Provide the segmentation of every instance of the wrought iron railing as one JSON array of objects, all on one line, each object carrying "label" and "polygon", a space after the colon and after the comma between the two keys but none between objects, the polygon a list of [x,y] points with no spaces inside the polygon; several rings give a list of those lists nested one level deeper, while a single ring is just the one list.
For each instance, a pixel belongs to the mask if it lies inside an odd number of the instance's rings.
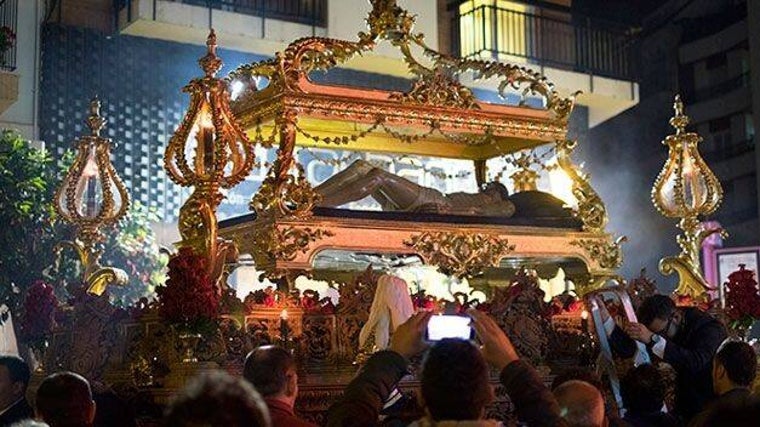
[{"label": "wrought iron railing", "polygon": [[17,28],[18,0],[0,0],[0,70],[11,71],[16,69],[17,41]]},{"label": "wrought iron railing", "polygon": [[[326,27],[327,21],[327,0],[164,0],[167,1],[203,7],[213,10],[226,11],[260,17],[264,19],[272,19],[298,23],[320,27]],[[127,8],[128,13],[132,11],[130,6],[137,0],[115,0],[114,4],[117,13],[122,9]],[[152,0],[155,6],[156,0]]]},{"label": "wrought iron railing", "polygon": [[463,13],[457,11],[452,21],[452,52],[463,57],[490,57],[496,59],[522,58],[531,63],[598,75],[629,80],[636,80],[633,55],[637,39],[630,30],[608,23],[599,26],[596,21],[575,17],[569,13],[553,13],[551,17],[503,8],[492,5],[481,5]]}]

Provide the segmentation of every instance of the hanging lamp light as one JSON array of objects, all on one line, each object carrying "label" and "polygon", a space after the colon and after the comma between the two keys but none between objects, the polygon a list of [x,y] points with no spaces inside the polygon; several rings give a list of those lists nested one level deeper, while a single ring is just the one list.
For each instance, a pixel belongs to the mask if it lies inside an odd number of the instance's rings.
[{"label": "hanging lamp light", "polygon": [[99,260],[103,252],[102,244],[104,239],[102,228],[115,223],[125,215],[130,203],[129,193],[116,172],[110,159],[111,140],[100,135],[107,121],[100,113],[101,102],[96,96],[90,103],[90,114],[86,122],[91,131],[91,135],[81,137],[77,143],[77,155],[55,195],[54,206],[57,213],[62,219],[76,227],[76,238],[72,241],[63,241],[57,247],[57,251],[67,245],[77,252],[83,271],[82,278],[88,293],[102,295],[108,285],[122,285],[127,283],[127,275],[123,270],[111,267],[100,267]]},{"label": "hanging lamp light", "polygon": [[724,233],[722,229],[704,229],[699,217],[711,214],[716,211],[722,201],[723,191],[719,181],[699,154],[698,144],[702,139],[698,134],[684,131],[690,120],[685,114],[680,95],[676,95],[674,105],[675,115],[668,121],[677,131],[663,140],[663,144],[668,146],[668,158],[653,186],[651,196],[654,205],[661,214],[669,218],[680,218],[678,226],[684,233],[676,238],[682,252],[677,257],[664,257],[660,262],[660,271],[664,274],[672,274],[675,270],[679,275],[679,286],[675,293],[700,297],[709,287],[702,274],[699,257],[702,241],[708,236],[716,232]]},{"label": "hanging lamp light", "polygon": [[228,82],[215,76],[224,63],[216,54],[216,36],[213,28],[207,39],[207,54],[198,61],[205,75],[190,81],[182,90],[190,94],[191,100],[187,113],[169,142],[165,152],[164,161],[165,170],[172,181],[183,187],[194,187],[193,193],[180,210],[178,227],[182,240],[179,246],[188,247],[208,258],[210,269],[209,273],[213,280],[219,280],[228,250],[235,248],[232,244],[218,238],[216,211],[223,198],[221,189],[230,189],[245,179],[254,164],[254,145],[240,127],[229,107],[230,93]]}]

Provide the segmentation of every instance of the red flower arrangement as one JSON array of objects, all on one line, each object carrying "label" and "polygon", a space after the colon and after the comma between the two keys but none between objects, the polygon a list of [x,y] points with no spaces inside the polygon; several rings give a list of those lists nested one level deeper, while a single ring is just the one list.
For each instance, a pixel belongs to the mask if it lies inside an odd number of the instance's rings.
[{"label": "red flower arrangement", "polygon": [[168,278],[165,285],[157,287],[158,313],[163,320],[189,332],[196,333],[209,333],[215,329],[219,310],[220,297],[217,287],[208,275],[207,260],[204,256],[196,254],[189,248],[181,248],[178,253],[171,258],[168,264]]},{"label": "red flower arrangement", "polygon": [[304,290],[300,299],[300,304],[304,311],[310,313],[327,314],[325,315],[334,314],[335,310],[335,307],[330,298],[326,297],[320,298],[319,292],[312,290]]},{"label": "red flower arrangement", "polygon": [[21,340],[31,347],[38,349],[44,348],[47,339],[55,323],[55,318],[56,310],[59,304],[58,300],[54,294],[54,290],[52,286],[42,281],[36,281],[28,290],[23,303],[23,312],[19,328],[20,332],[19,336]]},{"label": "red flower arrangement", "polygon": [[754,271],[745,269],[745,264],[740,264],[740,269],[734,272],[729,275],[729,281],[725,284],[726,290],[726,312],[731,321],[731,327],[735,329],[748,329],[756,319],[760,318],[760,295],[757,282],[754,277]]},{"label": "red flower arrangement", "polygon": [[417,310],[433,310],[438,308],[438,304],[436,300],[433,296],[427,295],[422,289],[416,293],[411,295],[414,308]]}]

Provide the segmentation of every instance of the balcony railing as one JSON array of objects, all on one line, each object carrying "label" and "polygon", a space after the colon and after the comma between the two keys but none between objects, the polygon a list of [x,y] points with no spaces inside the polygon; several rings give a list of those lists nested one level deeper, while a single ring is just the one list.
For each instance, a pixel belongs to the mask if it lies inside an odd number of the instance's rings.
[{"label": "balcony railing", "polygon": [[[203,7],[213,10],[225,11],[260,17],[264,19],[272,19],[309,25],[317,27],[326,27],[327,19],[327,0],[163,0],[171,2]],[[131,11],[130,4],[137,0],[115,0],[116,13],[126,7],[129,13]],[[153,0],[155,9],[155,2],[160,0]]]},{"label": "balcony railing", "polygon": [[577,17],[572,17],[569,13],[564,16],[556,12],[550,17],[488,5],[481,5],[463,13],[457,12],[452,23],[452,51],[463,57],[490,57],[496,59],[524,58],[527,62],[585,73],[635,81],[635,67],[632,60],[637,38],[623,27],[607,26],[596,26],[593,21],[586,19],[579,23]]},{"label": "balcony railing", "polygon": [[706,152],[702,154],[703,159],[708,163],[717,163],[738,157],[755,150],[755,146],[754,137],[752,137],[731,145],[725,148]]},{"label": "balcony railing", "polygon": [[18,0],[0,0],[0,70],[11,71],[16,70],[17,38],[17,28]]},{"label": "balcony railing", "polygon": [[684,98],[687,103],[696,103],[712,99],[740,88],[746,88],[746,92],[751,92],[750,88],[751,84],[750,75],[749,71],[745,73],[717,84],[702,89],[691,91],[684,91]]}]

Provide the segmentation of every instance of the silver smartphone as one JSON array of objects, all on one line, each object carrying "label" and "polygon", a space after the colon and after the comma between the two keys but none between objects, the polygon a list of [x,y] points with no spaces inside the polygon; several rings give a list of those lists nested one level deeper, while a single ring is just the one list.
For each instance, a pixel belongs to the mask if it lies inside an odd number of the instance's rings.
[{"label": "silver smartphone", "polygon": [[426,341],[438,341],[447,338],[455,338],[465,340],[470,340],[474,339],[474,331],[471,325],[471,318],[467,316],[457,315],[433,315],[429,321],[426,334]]}]

